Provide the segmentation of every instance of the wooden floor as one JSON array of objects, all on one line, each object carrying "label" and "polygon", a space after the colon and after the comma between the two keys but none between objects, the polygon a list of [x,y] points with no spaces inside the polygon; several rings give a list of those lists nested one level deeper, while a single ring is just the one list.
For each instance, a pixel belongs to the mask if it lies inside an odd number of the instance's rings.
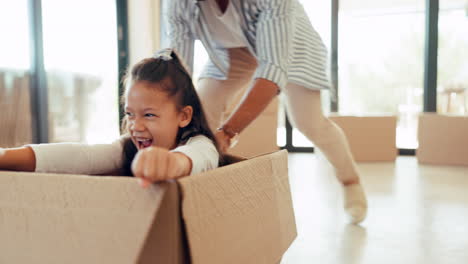
[{"label": "wooden floor", "polygon": [[438,166],[419,165],[415,157],[398,157],[396,162],[376,163],[360,163],[359,167],[362,177],[362,181],[368,195],[369,209],[367,218],[360,226],[348,225],[342,208],[342,192],[330,166],[322,155],[291,153],[289,159],[290,181],[296,217],[298,236],[283,258],[281,264],[318,263],[322,264],[349,263],[408,263],[417,264],[428,263],[459,264],[468,263],[468,167]]}]

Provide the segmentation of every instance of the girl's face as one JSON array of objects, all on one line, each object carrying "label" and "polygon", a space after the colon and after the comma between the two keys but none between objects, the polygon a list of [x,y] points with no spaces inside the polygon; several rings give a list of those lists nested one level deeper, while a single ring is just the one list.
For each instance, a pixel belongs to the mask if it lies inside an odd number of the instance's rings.
[{"label": "girl's face", "polygon": [[125,102],[125,107],[127,122],[127,127],[133,142],[138,150],[151,146],[156,146],[171,149],[175,148],[177,145],[176,139],[179,128],[185,127],[190,123],[192,116],[192,106],[185,107],[179,112],[173,99],[168,97],[167,93],[160,89],[159,85],[144,81],[136,81],[127,91]]}]

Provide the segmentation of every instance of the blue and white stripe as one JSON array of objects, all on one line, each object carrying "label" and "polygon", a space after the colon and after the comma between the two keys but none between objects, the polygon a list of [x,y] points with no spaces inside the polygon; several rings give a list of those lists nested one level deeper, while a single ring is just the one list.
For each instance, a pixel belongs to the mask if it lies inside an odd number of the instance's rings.
[{"label": "blue and white stripe", "polygon": [[[327,50],[320,37],[311,24],[301,4],[296,0],[230,0],[237,12],[241,15],[242,27],[248,48],[258,61],[258,67],[253,78],[264,78],[275,83],[282,89],[289,83],[294,83],[312,89],[330,89],[330,84],[327,72]],[[193,68],[194,42],[197,38],[203,43],[210,57],[210,61],[206,66],[201,76],[219,79],[227,79],[227,73],[229,69],[229,57],[226,49],[216,47],[205,25],[205,17],[198,5],[199,0],[171,0],[166,14],[170,44],[186,62],[191,73]]]}]

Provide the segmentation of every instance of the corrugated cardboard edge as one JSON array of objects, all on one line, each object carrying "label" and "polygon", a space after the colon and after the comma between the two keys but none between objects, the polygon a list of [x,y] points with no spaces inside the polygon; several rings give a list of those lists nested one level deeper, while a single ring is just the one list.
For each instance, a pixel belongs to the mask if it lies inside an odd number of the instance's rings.
[{"label": "corrugated cardboard edge", "polygon": [[455,116],[436,114],[430,114],[426,113],[419,116],[418,136],[419,147],[416,151],[418,162],[423,164],[444,165],[468,166],[468,116]]},{"label": "corrugated cardboard edge", "polygon": [[178,264],[189,263],[188,249],[181,218],[180,196],[178,184],[174,181],[170,181],[159,184],[164,192],[163,198],[157,211],[150,229],[148,231],[147,237],[139,255],[137,263],[144,264],[157,263]]},{"label": "corrugated cardboard edge", "polygon": [[198,175],[184,178],[179,181],[183,196],[182,208],[193,264],[201,263],[205,264],[214,263],[274,263],[279,262],[283,254],[289,247],[297,235],[296,227],[288,176],[287,157],[287,151],[284,150],[240,162]]}]

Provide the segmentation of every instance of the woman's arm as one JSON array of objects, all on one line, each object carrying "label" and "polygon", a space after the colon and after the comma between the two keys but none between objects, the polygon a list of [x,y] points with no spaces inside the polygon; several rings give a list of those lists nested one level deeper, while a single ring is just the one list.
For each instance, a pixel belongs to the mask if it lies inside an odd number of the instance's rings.
[{"label": "woman's arm", "polygon": [[30,147],[22,147],[18,148],[13,148],[0,150],[0,170],[5,170],[26,171],[34,171],[36,164],[36,159],[35,155],[33,151]]},{"label": "woman's arm", "polygon": [[233,135],[242,131],[254,120],[259,116],[272,100],[277,96],[279,89],[275,83],[265,79],[256,79],[253,85],[247,93],[245,94],[240,103],[223,125],[221,130],[217,131],[215,136],[219,144],[220,149],[222,152],[226,152],[230,144],[230,139]]},{"label": "woman's arm", "polygon": [[257,24],[256,43],[257,60],[259,64],[253,78],[255,81],[252,86],[246,93],[237,107],[223,125],[221,130],[216,133],[216,137],[222,151],[226,151],[229,146],[229,140],[235,133],[239,133],[249,125],[252,121],[256,119],[278,93],[287,84],[288,58],[290,50],[290,45],[292,28],[291,15],[291,7],[292,1],[288,0],[272,0],[268,1],[258,1],[258,7],[259,12]]}]

